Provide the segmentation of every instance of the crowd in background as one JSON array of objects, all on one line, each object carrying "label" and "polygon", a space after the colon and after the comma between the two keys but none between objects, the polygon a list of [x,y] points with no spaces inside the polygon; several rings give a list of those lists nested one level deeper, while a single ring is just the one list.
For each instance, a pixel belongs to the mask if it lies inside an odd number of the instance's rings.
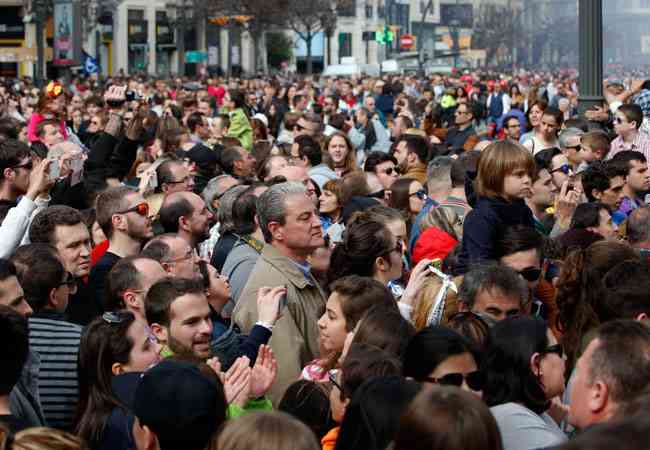
[{"label": "crowd in background", "polygon": [[0,449],[185,450],[487,450],[645,448],[650,407],[650,206],[645,203],[650,190],[650,79],[605,80],[603,104],[580,110],[575,72],[523,72],[513,75],[471,71],[450,75],[342,78],[158,79],[127,77],[51,81],[39,90],[28,79],[0,80],[0,342]]}]

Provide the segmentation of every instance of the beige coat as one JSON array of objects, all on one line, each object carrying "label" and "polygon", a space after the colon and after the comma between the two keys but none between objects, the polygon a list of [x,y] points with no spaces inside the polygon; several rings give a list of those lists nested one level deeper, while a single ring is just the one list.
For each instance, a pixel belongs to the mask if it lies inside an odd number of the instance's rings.
[{"label": "beige coat", "polygon": [[297,265],[271,245],[266,244],[236,304],[232,317],[244,333],[248,333],[258,320],[257,309],[257,292],[260,287],[275,287],[285,285],[287,289],[287,305],[274,328],[270,344],[278,363],[278,376],[270,392],[270,397],[274,404],[278,403],[289,385],[298,380],[303,367],[318,357],[318,320],[325,311],[326,296],[312,275],[307,279]]}]

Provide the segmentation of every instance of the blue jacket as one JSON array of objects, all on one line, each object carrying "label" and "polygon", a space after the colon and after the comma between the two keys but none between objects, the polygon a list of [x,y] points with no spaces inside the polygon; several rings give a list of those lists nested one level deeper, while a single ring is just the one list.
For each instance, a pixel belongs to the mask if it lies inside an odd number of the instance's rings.
[{"label": "blue jacket", "polygon": [[458,259],[458,264],[454,271],[454,276],[466,273],[474,264],[481,263],[496,259],[495,250],[495,244],[502,232],[508,227],[519,225],[527,226],[534,229],[535,225],[532,212],[523,199],[509,202],[501,198],[479,198],[474,208],[465,219],[463,227],[462,249]]}]

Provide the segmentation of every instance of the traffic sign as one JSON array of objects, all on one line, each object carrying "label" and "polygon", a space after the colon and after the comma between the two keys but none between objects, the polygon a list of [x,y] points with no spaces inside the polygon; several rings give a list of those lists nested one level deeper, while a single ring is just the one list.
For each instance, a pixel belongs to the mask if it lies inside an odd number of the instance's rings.
[{"label": "traffic sign", "polygon": [[414,47],[415,45],[415,36],[414,36],[410,34],[405,34],[400,37],[400,47],[403,49],[410,49]]}]

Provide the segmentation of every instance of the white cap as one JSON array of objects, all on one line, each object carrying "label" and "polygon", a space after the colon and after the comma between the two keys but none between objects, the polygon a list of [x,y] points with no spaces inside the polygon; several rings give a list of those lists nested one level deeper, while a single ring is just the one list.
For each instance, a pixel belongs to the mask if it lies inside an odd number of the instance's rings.
[{"label": "white cap", "polygon": [[266,127],[268,127],[268,119],[264,114],[260,113],[256,113],[253,117],[253,119],[257,119],[261,121],[265,126]]}]

